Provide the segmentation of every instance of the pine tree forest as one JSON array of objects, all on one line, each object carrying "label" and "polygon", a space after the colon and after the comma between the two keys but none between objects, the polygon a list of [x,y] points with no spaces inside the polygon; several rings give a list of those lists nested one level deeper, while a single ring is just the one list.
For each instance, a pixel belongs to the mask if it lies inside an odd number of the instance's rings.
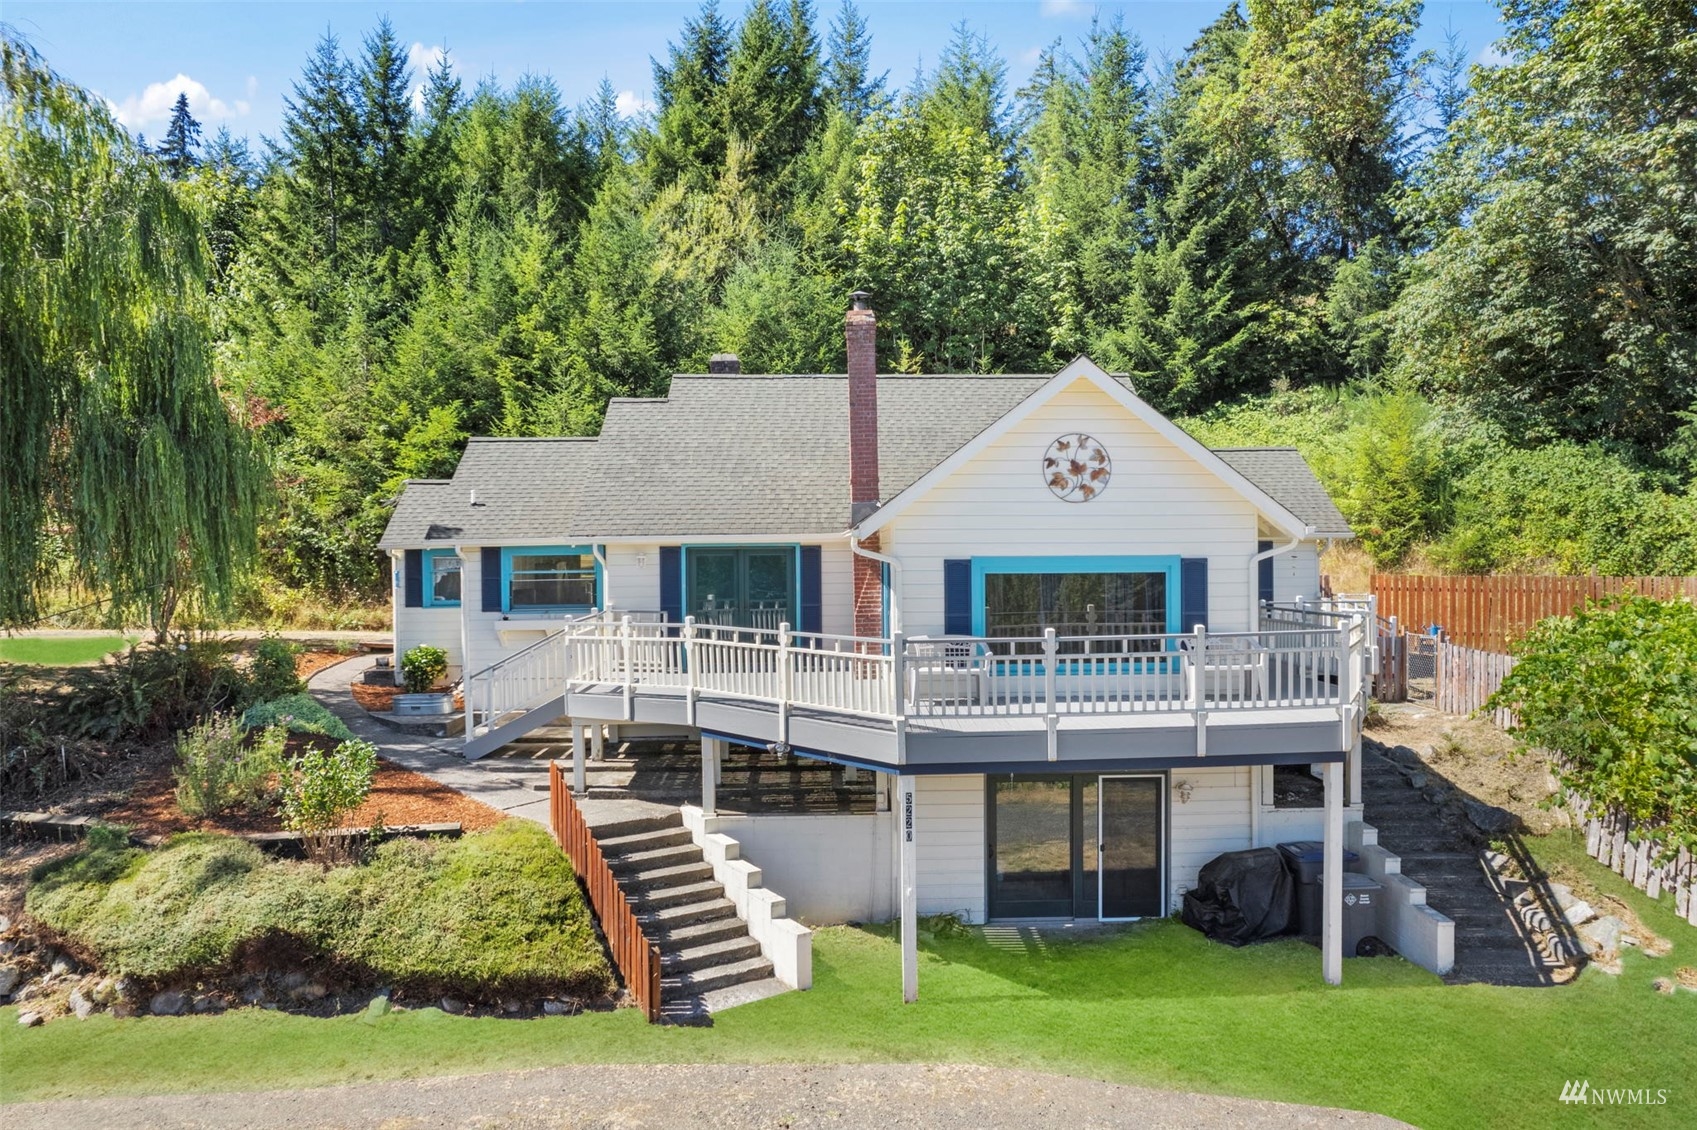
[{"label": "pine tree forest", "polygon": [[[870,70],[870,26],[851,2],[823,12],[810,0],[753,0],[740,10],[711,0],[655,51],[653,111],[622,117],[609,84],[585,105],[567,105],[548,76],[475,84],[444,62],[412,75],[402,32],[384,19],[353,43],[327,35],[305,51],[279,135],[253,147],[223,131],[204,136],[183,100],[156,148],[123,136],[77,159],[131,165],[157,180],[193,233],[196,294],[172,274],[174,349],[196,351],[238,435],[264,467],[253,499],[239,483],[220,488],[258,523],[251,553],[221,527],[197,538],[245,566],[240,579],[201,570],[257,619],[291,593],[333,605],[383,601],[388,579],[375,545],[404,480],[450,475],[469,435],[594,435],[610,396],[664,396],[671,372],[702,372],[711,353],[735,352],[748,373],[842,372],[842,316],[851,290],[872,292],[885,374],[1049,372],[1086,353],[1209,443],[1296,443],[1339,498],[1374,563],[1454,569],[1697,573],[1697,10],[1686,0],[1505,0],[1501,65],[1467,65],[1479,48],[1415,53],[1419,0],[1249,0],[1228,6],[1176,57],[1151,59],[1131,25],[1107,21],[1045,50],[1029,83],[1012,90],[998,49],[964,25],[905,83]],[[35,550],[36,603],[13,594],[11,613],[65,603],[64,576],[42,574]],[[8,549],[36,537],[14,504],[6,513]],[[0,201],[15,187],[20,161],[0,158]],[[0,240],[22,235],[0,202]],[[8,71],[8,118],[22,96]]]}]

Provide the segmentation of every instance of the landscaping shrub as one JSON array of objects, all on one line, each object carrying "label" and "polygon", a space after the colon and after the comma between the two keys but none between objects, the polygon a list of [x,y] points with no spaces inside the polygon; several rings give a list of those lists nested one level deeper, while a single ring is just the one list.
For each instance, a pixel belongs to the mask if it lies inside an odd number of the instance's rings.
[{"label": "landscaping shrub", "polygon": [[197,833],[176,837],[161,849],[146,853],[110,840],[36,872],[26,898],[26,910],[66,938],[105,972],[160,983],[181,983],[222,974],[264,955],[292,950],[336,973],[388,983],[404,991],[488,999],[530,993],[601,994],[610,987],[612,978],[569,863],[539,825],[511,819],[493,829],[456,840],[397,840],[379,848],[365,865],[330,870],[265,857],[256,847],[233,837]]},{"label": "landscaping shrub", "polygon": [[1697,606],[1687,600],[1659,601],[1642,596],[1591,605],[1574,616],[1543,619],[1515,645],[1520,660],[1485,708],[1514,710],[1519,721],[1513,732],[1532,745],[1559,753],[1561,781],[1566,790],[1634,821],[1634,835],[1660,844],[1667,851],[1697,848],[1697,616]]},{"label": "landscaping shrub", "polygon": [[296,658],[302,648],[275,635],[267,635],[260,640],[255,650],[250,671],[253,698],[257,701],[266,701],[303,691],[306,683],[296,675]]},{"label": "landscaping shrub", "polygon": [[447,655],[443,649],[429,645],[419,645],[410,649],[402,656],[401,665],[406,692],[416,694],[429,692],[447,673]]},{"label": "landscaping shrub", "polygon": [[249,729],[261,727],[280,726],[292,733],[320,734],[342,741],[354,740],[354,735],[340,719],[306,693],[296,693],[256,704],[241,714],[241,726]]},{"label": "landscaping shrub", "polygon": [[265,807],[272,793],[271,781],[281,767],[287,732],[278,726],[265,727],[244,742],[244,731],[233,714],[219,714],[209,717],[178,736],[176,747],[178,762],[175,772],[177,803],[185,815],[197,820],[213,817],[239,806],[255,813]]},{"label": "landscaping shrub", "polygon": [[342,742],[334,751],[310,750],[300,755],[281,775],[281,816],[285,826],[304,835],[310,857],[326,863],[346,856],[330,835],[369,794],[377,762],[375,746],[368,742],[354,740]]},{"label": "landscaping shrub", "polygon": [[67,691],[48,704],[48,728],[61,735],[108,741],[121,739],[154,740],[173,734],[213,712],[237,708],[251,700],[251,681],[234,665],[224,643],[214,639],[178,635],[163,644],[134,644],[116,661],[96,667],[66,672]]}]

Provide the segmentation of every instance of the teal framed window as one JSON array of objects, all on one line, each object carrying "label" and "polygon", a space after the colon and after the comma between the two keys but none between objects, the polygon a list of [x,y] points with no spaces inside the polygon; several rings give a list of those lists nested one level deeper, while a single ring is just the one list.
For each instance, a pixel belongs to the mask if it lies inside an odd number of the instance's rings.
[{"label": "teal framed window", "polygon": [[587,611],[598,607],[602,583],[600,568],[591,546],[558,546],[554,547],[507,547],[502,552],[504,611]]},{"label": "teal framed window", "polygon": [[[1063,654],[1082,654],[1092,650],[1087,637],[1151,637],[1169,633],[1180,616],[1180,559],[1176,557],[975,557],[972,567],[973,634],[985,638],[1030,641],[1052,628],[1059,636],[1072,638],[1060,646]],[[1009,653],[1038,651],[1039,645],[1028,642],[1009,645]],[[1140,641],[1151,651],[1162,650],[1159,640]]]},{"label": "teal framed window", "polygon": [[462,582],[463,574],[462,561],[456,551],[449,549],[432,549],[423,551],[422,558],[423,604],[427,607],[460,607],[462,600]]}]

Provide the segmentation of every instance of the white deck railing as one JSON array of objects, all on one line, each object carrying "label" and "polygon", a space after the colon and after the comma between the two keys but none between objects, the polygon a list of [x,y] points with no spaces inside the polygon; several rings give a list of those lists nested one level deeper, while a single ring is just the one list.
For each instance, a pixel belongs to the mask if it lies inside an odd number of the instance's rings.
[{"label": "white deck railing", "polygon": [[626,697],[649,693],[755,702],[786,712],[795,709],[888,720],[1099,714],[1140,714],[1340,707],[1355,702],[1361,689],[1367,640],[1364,618],[1356,617],[1321,625],[1278,626],[1255,632],[1115,636],[1046,636],[1022,638],[863,638],[768,630],[628,620],[599,619],[577,622],[557,638],[564,656],[557,667],[572,685],[618,687]]}]

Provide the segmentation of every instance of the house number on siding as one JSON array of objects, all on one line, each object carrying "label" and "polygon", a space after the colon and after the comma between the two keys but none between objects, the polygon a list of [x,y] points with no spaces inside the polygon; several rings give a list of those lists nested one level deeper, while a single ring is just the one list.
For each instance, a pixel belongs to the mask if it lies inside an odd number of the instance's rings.
[{"label": "house number on siding", "polygon": [[1104,447],[1096,439],[1080,432],[1060,436],[1049,446],[1043,457],[1042,472],[1047,485],[1056,496],[1067,502],[1086,502],[1100,495],[1106,488],[1111,477],[1111,461]]}]

